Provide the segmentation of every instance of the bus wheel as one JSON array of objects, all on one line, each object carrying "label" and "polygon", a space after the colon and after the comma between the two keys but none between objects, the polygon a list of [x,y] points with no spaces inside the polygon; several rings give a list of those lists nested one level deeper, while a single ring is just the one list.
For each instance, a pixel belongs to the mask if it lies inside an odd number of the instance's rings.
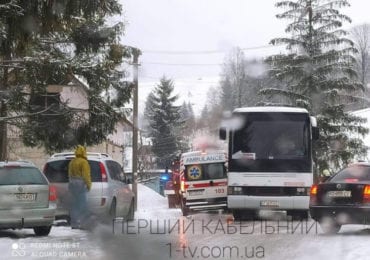
[{"label": "bus wheel", "polygon": [[294,211],[289,211],[288,210],[287,215],[290,215],[292,218],[292,220],[304,220],[308,219],[309,215],[307,210],[292,210]]},{"label": "bus wheel", "polygon": [[188,207],[185,205],[186,203],[185,199],[182,199],[181,202],[181,209],[183,216],[188,216],[190,211],[189,207]]},{"label": "bus wheel", "polygon": [[252,220],[256,219],[257,215],[256,211],[254,210],[233,210],[232,212],[235,220]]}]

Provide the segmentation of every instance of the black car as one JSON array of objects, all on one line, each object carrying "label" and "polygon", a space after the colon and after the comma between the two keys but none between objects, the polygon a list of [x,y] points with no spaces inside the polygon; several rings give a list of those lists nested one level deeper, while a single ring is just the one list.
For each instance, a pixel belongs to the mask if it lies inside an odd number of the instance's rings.
[{"label": "black car", "polygon": [[350,165],[337,173],[324,182],[311,187],[310,198],[310,212],[311,216],[314,220],[319,222],[322,229],[325,233],[337,233],[343,224],[370,224],[370,163],[359,162]]}]

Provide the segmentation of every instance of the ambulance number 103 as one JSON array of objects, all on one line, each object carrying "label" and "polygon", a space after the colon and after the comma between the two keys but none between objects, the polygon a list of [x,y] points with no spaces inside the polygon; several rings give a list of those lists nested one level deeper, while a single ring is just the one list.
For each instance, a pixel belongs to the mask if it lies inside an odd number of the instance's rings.
[{"label": "ambulance number 103", "polygon": [[225,193],[225,189],[223,188],[216,188],[215,190],[216,194],[221,194]]}]

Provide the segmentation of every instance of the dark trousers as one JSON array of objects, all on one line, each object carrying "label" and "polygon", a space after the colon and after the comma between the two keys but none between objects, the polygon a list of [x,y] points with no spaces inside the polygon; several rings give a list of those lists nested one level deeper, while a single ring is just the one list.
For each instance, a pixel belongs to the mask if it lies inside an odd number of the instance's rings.
[{"label": "dark trousers", "polygon": [[70,178],[69,184],[68,188],[71,196],[70,205],[70,209],[71,227],[79,228],[80,226],[84,224],[83,222],[88,218],[89,214],[87,204],[87,190],[85,182],[80,178]]}]

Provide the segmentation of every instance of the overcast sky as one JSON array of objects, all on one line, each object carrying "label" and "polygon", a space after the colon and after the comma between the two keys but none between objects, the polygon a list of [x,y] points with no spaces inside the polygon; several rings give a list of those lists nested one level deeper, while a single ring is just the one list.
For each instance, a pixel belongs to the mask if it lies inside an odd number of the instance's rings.
[{"label": "overcast sky", "polygon": [[[175,87],[182,99],[200,97],[202,104],[195,100],[194,104],[198,111],[204,104],[205,95],[209,86],[216,86],[221,69],[220,65],[231,48],[237,46],[245,50],[246,57],[260,57],[280,51],[267,45],[272,38],[282,36],[287,23],[274,17],[283,10],[275,7],[276,0],[138,0],[120,0],[123,5],[125,19],[127,23],[124,37],[122,39],[124,44],[137,47],[142,50],[143,54],[140,58],[141,66],[139,76],[140,81],[139,98],[141,105],[145,100],[147,95],[154,85],[158,83],[161,76],[165,75],[174,80]],[[351,7],[341,9],[342,12],[350,16],[353,24],[346,24],[345,28],[370,21],[369,9],[370,2],[366,0],[349,0]]]}]

